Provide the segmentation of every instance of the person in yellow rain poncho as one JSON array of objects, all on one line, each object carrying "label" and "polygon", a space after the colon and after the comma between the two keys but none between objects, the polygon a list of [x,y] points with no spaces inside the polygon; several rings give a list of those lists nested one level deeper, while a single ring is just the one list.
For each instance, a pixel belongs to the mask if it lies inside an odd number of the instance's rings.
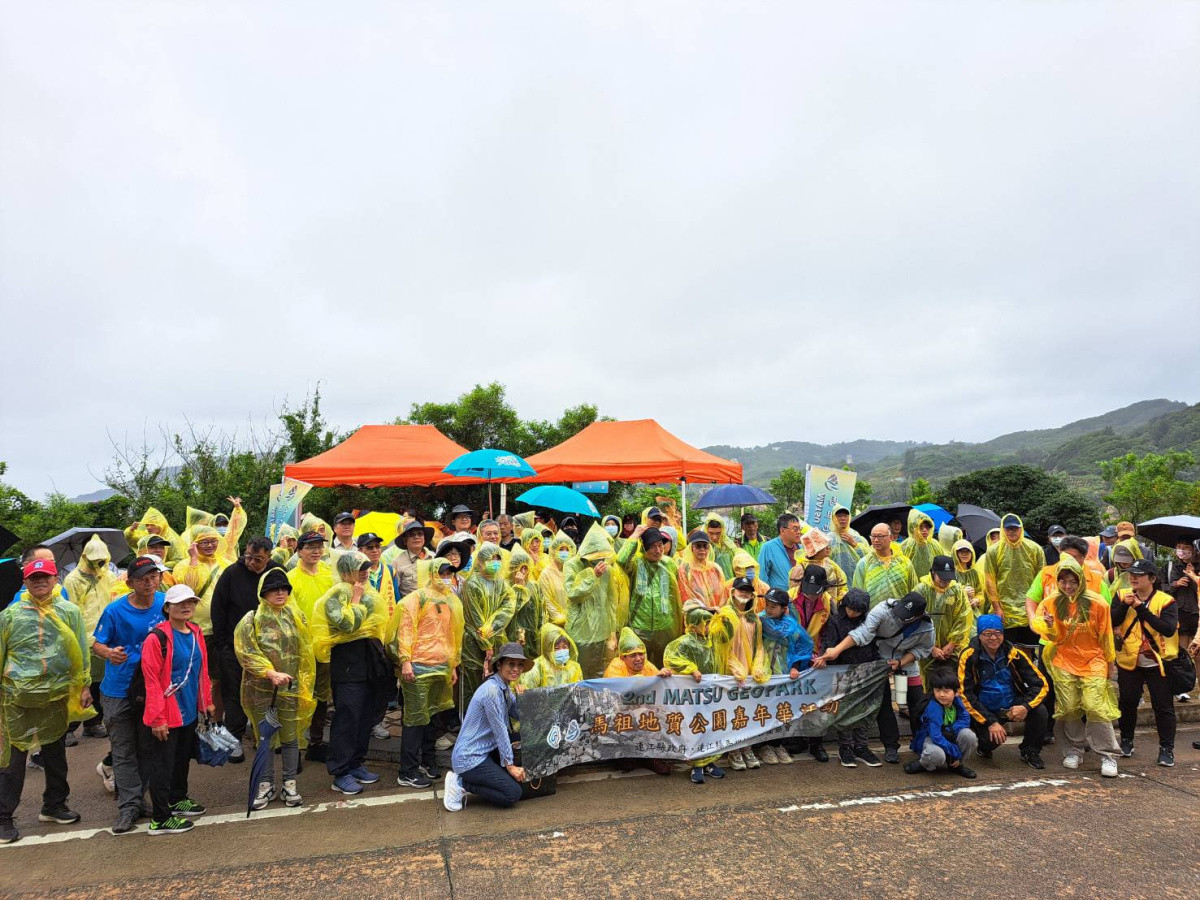
[{"label": "person in yellow rain poncho", "polygon": [[368,571],[367,583],[380,597],[384,602],[387,616],[390,621],[398,601],[395,577],[391,568],[382,563],[383,538],[373,533],[368,532],[359,536],[356,541],[359,552],[363,553],[371,563],[371,567]]},{"label": "person in yellow rain poncho", "polygon": [[939,528],[937,534],[937,540],[943,547],[937,552],[952,556],[956,545],[963,537],[962,529],[947,523]]},{"label": "person in yellow rain poncho", "polygon": [[136,550],[139,538],[149,535],[159,535],[165,538],[169,544],[165,560],[166,566],[171,567],[187,558],[187,546],[169,524],[165,516],[156,508],[150,507],[139,521],[135,522],[125,529],[124,533],[131,550]]},{"label": "person in yellow rain poncho", "polygon": [[1030,646],[1038,643],[1037,637],[1031,629],[1025,606],[1025,594],[1046,564],[1044,551],[1040,545],[1023,536],[1023,523],[1017,515],[1010,513],[1003,516],[1001,523],[1002,533],[1001,539],[987,550],[983,563],[986,590],[992,613],[1002,616],[1006,638],[1016,644]]},{"label": "person in yellow rain poncho", "polygon": [[231,507],[231,515],[213,514],[188,506],[186,512],[186,529],[181,537],[186,548],[194,541],[196,529],[200,526],[212,526],[220,536],[220,543],[217,554],[227,566],[236,561],[239,555],[239,542],[247,521],[247,517],[240,497],[228,497]]},{"label": "person in yellow rain poncho", "polygon": [[[726,619],[719,623],[714,623],[714,614],[701,601],[691,600],[684,606],[683,613],[685,629],[683,634],[670,642],[663,651],[664,663],[662,669],[663,673],[690,676],[698,683],[704,674],[721,674],[715,644],[727,643],[733,637],[730,620]],[[719,779],[724,777],[724,771],[715,764],[720,755],[715,755],[692,760],[691,782],[703,785],[706,776]]]},{"label": "person in yellow rain poncho", "polygon": [[615,561],[625,574],[630,586],[629,610],[626,622],[618,621],[619,625],[628,624],[646,644],[650,660],[660,663],[667,644],[680,635],[682,626],[681,604],[677,574],[677,562],[665,554],[669,538],[658,529],[638,525],[617,555]]},{"label": "person in yellow rain poncho", "polygon": [[869,544],[865,538],[850,526],[850,511],[846,506],[839,504],[833,510],[829,535],[831,546],[831,557],[848,577],[852,577],[858,562],[865,554],[869,548]]},{"label": "person in yellow rain poncho", "polygon": [[826,623],[837,607],[830,584],[827,570],[817,562],[795,566],[790,575],[788,595],[792,602],[789,611],[791,615],[809,635],[819,652],[826,648],[820,647],[820,634]]},{"label": "person in yellow rain poncho", "polygon": [[953,663],[957,668],[957,656],[968,644],[972,636],[974,621],[970,601],[962,584],[957,581],[954,562],[948,555],[934,556],[930,574],[922,578],[916,590],[926,600],[926,614],[931,620],[934,627],[934,644],[930,656],[919,660],[920,672],[927,685],[927,672],[936,663]]},{"label": "person in yellow rain poncho", "polygon": [[519,541],[522,537],[525,530],[534,528],[535,522],[535,512],[531,510],[514,515],[512,519],[514,534]]},{"label": "person in yellow rain poncho", "polygon": [[568,605],[566,631],[578,648],[579,660],[585,679],[601,677],[608,661],[615,654],[617,623],[628,613],[628,582],[622,570],[614,564],[613,540],[604,528],[594,523],[582,540],[578,555],[567,561],[564,571],[564,582]]},{"label": "person in yellow rain poncho", "polygon": [[660,529],[662,533],[670,538],[668,554],[672,555],[684,548],[684,533],[680,531],[664,512],[663,510],[656,506],[646,507],[642,512],[640,523],[643,528],[655,527]]},{"label": "person in yellow rain poncho", "polygon": [[618,640],[617,654],[605,669],[604,677],[609,678],[644,676],[656,676],[661,672],[647,657],[646,646],[631,628],[627,626],[622,628]]},{"label": "person in yellow rain poncho", "polygon": [[[321,561],[327,564],[332,569],[333,561],[330,547],[333,531],[325,521],[311,513],[305,513],[302,517],[299,532],[301,536],[311,533],[315,533],[321,536],[324,542],[322,548]],[[297,553],[288,562],[285,567],[289,572],[299,564],[299,554]]]},{"label": "person in yellow rain poncho", "polygon": [[310,624],[315,659],[319,663],[330,664],[333,649],[336,645],[371,638],[382,641],[385,635],[389,619],[387,607],[382,598],[369,584],[370,560],[365,554],[355,551],[339,554],[336,565],[338,580],[315,604]]},{"label": "person in yellow rain poncho", "polygon": [[975,617],[989,612],[984,576],[981,568],[977,562],[974,547],[967,539],[960,539],[953,546],[953,555],[955,566],[955,578],[963,586]]},{"label": "person in yellow rain poncho", "polygon": [[[561,532],[549,540],[549,553],[545,556],[546,562],[537,580],[543,601],[543,621],[565,627],[567,622],[568,604],[564,575],[566,563],[575,553],[576,548],[572,538]],[[531,560],[530,566],[531,576],[536,566]]]},{"label": "person in yellow rain poncho", "polygon": [[707,535],[711,548],[710,554],[712,561],[721,569],[724,579],[729,579],[733,577],[733,558],[739,550],[737,545],[728,534],[724,519],[718,513],[709,513],[704,522],[704,531]]},{"label": "person in yellow rain poncho", "polygon": [[574,683],[584,680],[583,672],[578,660],[578,650],[576,644],[563,629],[551,623],[544,623],[539,632],[540,653],[536,659],[532,668],[521,676],[519,683],[520,690],[559,686]]},{"label": "person in yellow rain poncho", "polygon": [[453,576],[453,564],[441,558],[427,586],[410,593],[400,601],[389,625],[388,644],[398,662],[403,704],[403,722],[399,784],[422,789],[442,774],[435,761],[435,732],[431,726],[432,718],[454,708],[454,692],[464,633],[464,610],[450,583]]},{"label": "person in yellow rain poncho", "polygon": [[[728,634],[728,641],[713,642],[718,670],[743,682],[748,678],[759,684],[765,683],[771,677],[770,662],[765,652],[762,634],[762,623],[755,610],[756,599],[750,579],[735,580],[733,592],[725,604],[718,609],[710,626],[716,634]],[[757,768],[761,765],[751,746],[740,750],[729,751],[727,755],[729,764],[735,771]]]},{"label": "person in yellow rain poncho", "polygon": [[78,607],[83,619],[84,634],[88,636],[87,652],[85,656],[91,676],[91,692],[97,713],[97,718],[84,724],[84,733],[89,736],[103,737],[107,734],[99,720],[103,714],[99,686],[104,676],[104,660],[90,651],[91,637],[105,608],[115,597],[128,592],[128,588],[111,573],[110,566],[110,551],[98,535],[93,535],[85,545],[78,566],[62,581],[69,600]]},{"label": "person in yellow rain poncho", "polygon": [[91,719],[90,672],[82,649],[90,643],[78,607],[61,597],[55,578],[58,572],[53,560],[31,559],[23,566],[24,591],[0,612],[0,783],[0,840],[7,844],[20,838],[12,820],[23,789],[28,752],[40,747],[46,779],[41,818],[60,824],[73,824],[80,816],[69,810],[65,736],[69,722]]},{"label": "person in yellow rain poncho", "polygon": [[518,541],[510,552],[506,577],[514,592],[515,612],[508,629],[509,638],[522,644],[529,659],[536,657],[539,651],[538,636],[543,614],[543,601],[540,585],[530,581],[530,557]]},{"label": "person in yellow rain poncho", "polygon": [[871,529],[870,536],[871,548],[857,564],[852,579],[851,587],[863,589],[871,596],[871,608],[886,600],[902,598],[915,589],[918,582],[912,563],[902,554],[894,551],[890,528],[884,523],[879,523]]},{"label": "person in yellow rain poncho", "polygon": [[509,641],[507,629],[515,613],[515,594],[503,576],[498,544],[484,543],[476,554],[470,574],[460,590],[465,624],[460,668],[459,691],[459,714],[464,714],[475,692],[485,677],[485,670],[490,670],[490,655]]},{"label": "person in yellow rain poncho", "polygon": [[211,635],[212,629],[210,605],[212,594],[218,579],[229,563],[218,556],[221,536],[214,527],[201,525],[193,529],[194,542],[188,546],[188,560],[177,565],[172,572],[176,583],[189,586],[199,599],[192,622],[198,626],[206,637]]},{"label": "person in yellow rain poncho", "polygon": [[1121,592],[1128,592],[1131,588],[1129,569],[1136,560],[1143,558],[1142,550],[1136,539],[1130,538],[1116,543],[1110,552],[1113,566],[1109,572],[1111,596]]},{"label": "person in yellow rain poncho", "polygon": [[545,544],[540,528],[531,524],[522,531],[519,541],[522,546],[530,557],[530,580],[536,582],[540,580],[541,576],[549,561],[549,554],[544,552]]},{"label": "person in yellow rain poncho", "polygon": [[1065,554],[1060,557],[1056,591],[1039,604],[1031,624],[1032,629],[1050,642],[1044,655],[1055,690],[1055,737],[1066,769],[1078,769],[1087,746],[1101,757],[1101,776],[1114,777],[1118,774],[1116,759],[1119,750],[1112,724],[1120,715],[1108,678],[1109,668],[1117,659],[1109,605],[1101,596],[1086,589],[1081,565],[1071,556]]},{"label": "person in yellow rain poncho", "polygon": [[285,568],[296,552],[299,533],[295,528],[287,524],[283,524],[278,527],[274,538],[275,547],[271,555],[271,565]]},{"label": "person in yellow rain poncho", "polygon": [[[800,565],[814,564],[821,566],[827,573],[827,588],[832,602],[835,606],[849,589],[849,576],[836,562],[832,557],[832,545],[829,537],[821,530],[812,528],[802,536],[800,545],[801,553],[797,558]],[[789,591],[791,585],[789,577]]]},{"label": "person in yellow rain poncho", "polygon": [[299,538],[297,549],[293,559],[298,564],[287,573],[293,588],[292,600],[311,623],[315,606],[318,600],[326,594],[333,585],[334,581],[332,571],[323,560],[325,540],[316,532],[307,532]]},{"label": "person in yellow rain poncho", "polygon": [[704,531],[696,530],[689,535],[686,549],[680,554],[678,562],[678,578],[680,595],[683,602],[694,599],[701,600],[709,609],[717,610],[728,597],[725,572],[711,559],[712,547],[708,534]]},{"label": "person in yellow rain poncho", "polygon": [[277,796],[289,807],[298,806],[302,801],[296,785],[300,749],[307,745],[306,735],[315,707],[315,660],[310,629],[305,617],[294,604],[289,602],[292,586],[281,566],[265,570],[258,583],[259,606],[244,616],[234,629],[234,650],[243,672],[240,693],[242,706],[252,725],[252,732],[257,741],[260,724],[273,707],[280,727],[270,739],[272,748],[280,750],[283,785],[278,793],[273,757],[268,774],[258,783],[253,808],[262,809]]},{"label": "person in yellow rain poncho", "polygon": [[733,562],[734,577],[725,581],[726,595],[731,594],[733,583],[737,578],[746,577],[752,578],[755,586],[756,606],[756,611],[761,612],[765,606],[765,597],[771,586],[759,578],[759,566],[757,560],[747,550],[740,550],[734,555]]},{"label": "person in yellow rain poncho", "polygon": [[908,536],[901,544],[901,551],[912,564],[918,579],[928,576],[934,556],[942,552],[943,548],[933,535],[934,527],[932,517],[915,508],[908,513]]}]

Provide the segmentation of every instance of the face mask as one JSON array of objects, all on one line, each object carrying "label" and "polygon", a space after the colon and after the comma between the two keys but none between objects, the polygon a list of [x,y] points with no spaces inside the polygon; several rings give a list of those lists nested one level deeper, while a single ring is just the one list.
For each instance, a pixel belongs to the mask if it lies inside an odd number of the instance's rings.
[{"label": "face mask", "polygon": [[610,525],[605,526],[605,531],[611,536],[615,537],[618,533],[619,530],[617,526],[612,524],[608,524]]},{"label": "face mask", "polygon": [[560,666],[565,665],[568,661],[570,657],[570,652],[568,647],[563,649],[556,649],[553,654],[556,664]]},{"label": "face mask", "polygon": [[1051,544],[1056,548],[1060,546],[1062,542],[1062,537],[1056,536],[1050,539]]},{"label": "face mask", "polygon": [[752,579],[756,577],[756,569],[750,567],[745,570],[745,576]]},{"label": "face mask", "polygon": [[217,526],[216,529],[220,535],[224,536],[227,534],[228,526]]},{"label": "face mask", "polygon": [[564,549],[558,552],[558,558],[564,561],[568,560],[570,555],[569,551]]},{"label": "face mask", "polygon": [[501,566],[501,562],[498,560],[493,560],[486,563],[486,568],[489,573],[494,574],[499,573]]}]

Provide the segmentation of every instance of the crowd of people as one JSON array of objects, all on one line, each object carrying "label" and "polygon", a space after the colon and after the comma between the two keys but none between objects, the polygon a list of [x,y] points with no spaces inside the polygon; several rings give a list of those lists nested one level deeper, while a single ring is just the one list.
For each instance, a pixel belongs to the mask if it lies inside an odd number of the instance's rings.
[{"label": "crowd of people", "polygon": [[[1138,706],[1147,692],[1155,716],[1159,765],[1174,765],[1175,703],[1190,701],[1197,652],[1197,547],[1184,539],[1162,569],[1127,521],[1085,538],[1052,526],[1044,546],[1029,538],[1018,515],[1005,514],[981,553],[951,524],[939,528],[920,510],[861,535],[850,526],[850,509],[837,507],[828,533],[784,513],[774,538],[763,540],[755,515],[742,515],[736,535],[717,513],[687,533],[669,508],[591,522],[545,510],[489,519],[458,505],[439,523],[401,515],[394,535],[356,534],[356,516],[346,511],[329,524],[310,514],[273,536],[241,540],[246,518],[236,497],[227,516],[190,510],[181,533],[153,508],[125,531],[134,560],[120,573],[101,539],[89,540],[76,567],[62,576],[49,547],[33,546],[22,558],[24,585],[0,614],[0,844],[20,838],[14,821],[29,764],[46,771],[39,821],[72,824],[66,751],[82,731],[111,745],[96,771],[117,804],[113,833],[130,833],[146,817],[150,835],[183,833],[206,809],[188,794],[189,766],[200,730],[219,724],[252,745],[265,718],[280,725],[270,739],[277,761],[258,783],[253,808],[302,804],[296,778],[304,759],[325,765],[334,791],[353,796],[381,778],[365,766],[369,740],[391,735],[383,720],[390,707],[401,711],[399,785],[425,789],[444,777],[443,803],[456,811],[470,794],[507,807],[522,798],[518,695],[527,690],[607,677],[724,675],[761,682],[818,667],[886,661],[892,676],[880,687],[875,722],[884,751],[882,761],[868,746],[867,723],[797,742],[775,739],[688,763],[694,783],[763,764],[789,764],[795,751],[829,762],[824,739],[836,740],[841,766],[900,763],[899,710],[911,726],[909,774],[945,770],[973,779],[972,756],[987,758],[1020,726],[1023,763],[1042,770],[1044,747],[1057,743],[1064,768],[1078,769],[1088,748],[1099,757],[1101,775],[1116,776],[1118,758],[1133,755]],[[443,773],[436,752],[450,749],[451,768]],[[667,761],[654,760],[655,772],[670,775]]]}]

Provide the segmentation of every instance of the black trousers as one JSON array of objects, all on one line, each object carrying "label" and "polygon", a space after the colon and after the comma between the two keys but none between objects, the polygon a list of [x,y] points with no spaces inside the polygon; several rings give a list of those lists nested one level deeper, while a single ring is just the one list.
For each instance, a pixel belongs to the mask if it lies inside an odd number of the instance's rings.
[{"label": "black trousers", "polygon": [[[170,806],[188,798],[188,784],[190,763],[193,755],[196,736],[196,720],[187,725],[169,729],[167,740],[161,741],[155,738],[151,731],[149,743],[150,751],[146,760],[149,779],[148,786],[153,810],[152,815],[153,821],[162,822],[171,817]],[[151,730],[144,725],[140,725],[146,732]]]},{"label": "black trousers", "polygon": [[248,720],[241,703],[241,684],[243,672],[233,648],[221,648],[217,655],[219,678],[218,685],[223,704],[225,726],[236,738],[242,738],[246,732]]},{"label": "black trousers", "polygon": [[[42,764],[45,774],[45,787],[42,800],[42,809],[49,811],[65,805],[69,795],[68,775],[65,740],[65,735],[56,741],[42,746],[41,751]],[[10,823],[21,799],[26,776],[27,751],[12,747],[9,765],[0,770],[0,823]]]},{"label": "black trousers", "polygon": [[378,720],[380,706],[386,704],[385,693],[380,683],[369,681],[350,682],[334,682],[332,687],[335,710],[330,730],[328,754],[326,763],[329,774],[337,778],[362,765],[369,745],[371,730]]},{"label": "black trousers", "polygon": [[[1029,711],[1024,721],[1024,727],[1023,738],[1020,745],[1020,750],[1024,752],[1040,752],[1047,732],[1050,713],[1043,703]],[[982,753],[990,753],[999,745],[992,742],[988,732],[987,726],[972,719],[970,724],[978,739],[978,750]]]},{"label": "black trousers", "polygon": [[1155,667],[1138,666],[1133,671],[1118,667],[1117,672],[1120,736],[1123,741],[1134,740],[1138,706],[1144,687],[1148,690],[1155,719],[1160,747],[1173,750],[1176,732],[1176,717],[1173,705],[1173,698],[1167,678]]},{"label": "black trousers", "polygon": [[[892,694],[888,681],[884,680],[880,687],[880,707],[877,717],[877,721],[881,742],[885,748],[899,749],[900,743],[899,725],[892,704]],[[921,685],[910,683],[907,688],[907,705],[910,730],[915,734],[918,717],[917,712],[924,697],[924,690]],[[901,675],[895,677],[908,677]]]},{"label": "black trousers", "polygon": [[400,775],[416,775],[421,764],[427,767],[435,766],[435,749],[436,733],[432,723],[420,726],[403,725],[401,740],[401,754]]}]

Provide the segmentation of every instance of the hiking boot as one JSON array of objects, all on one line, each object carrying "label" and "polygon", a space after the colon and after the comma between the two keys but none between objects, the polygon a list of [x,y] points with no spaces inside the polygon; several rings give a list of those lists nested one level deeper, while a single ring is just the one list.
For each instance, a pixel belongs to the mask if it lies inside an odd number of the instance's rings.
[{"label": "hiking boot", "polygon": [[729,751],[726,758],[729,766],[735,771],[743,771],[748,767],[743,757],[742,751],[735,750]]},{"label": "hiking boot", "polygon": [[150,835],[175,834],[184,833],[191,830],[194,826],[193,822],[186,818],[177,816],[173,816],[161,822],[152,821],[149,826],[148,831]]},{"label": "hiking boot", "polygon": [[170,805],[170,810],[173,816],[192,818],[202,816],[206,811],[206,807],[188,798],[186,798],[178,802]]},{"label": "hiking boot", "polygon": [[20,834],[12,821],[8,820],[0,823],[0,845],[14,843],[20,839]]},{"label": "hiking boot", "polygon": [[1122,758],[1130,758],[1134,753],[1134,741],[1132,738],[1126,739],[1122,738],[1120,742],[1120,750]]},{"label": "hiking boot", "polygon": [[351,770],[348,774],[362,785],[369,785],[374,784],[380,781],[380,776],[368,770],[362,765]]},{"label": "hiking boot", "polygon": [[815,744],[810,746],[809,751],[817,762],[825,763],[829,761],[830,758],[828,753],[822,744]]},{"label": "hiking boot", "polygon": [[775,753],[775,749],[770,745],[763,745],[758,753],[762,763],[769,765],[775,765],[779,763]]},{"label": "hiking boot", "polygon": [[77,813],[71,810],[64,804],[51,809],[47,809],[43,808],[38,815],[39,822],[59,824],[60,825],[69,825],[80,821],[81,816]]},{"label": "hiking boot", "polygon": [[115,793],[115,781],[112,766],[106,766],[101,760],[97,765],[95,770],[102,781],[105,791],[110,794]]},{"label": "hiking boot", "polygon": [[252,810],[258,810],[264,809],[274,799],[275,795],[274,787],[271,782],[260,782],[257,791],[256,796],[252,804]]},{"label": "hiking boot", "polygon": [[1101,760],[1100,772],[1102,777],[1115,778],[1118,774],[1118,766],[1116,760],[1112,758],[1106,757]]},{"label": "hiking boot", "polygon": [[1038,770],[1045,769],[1045,764],[1037,750],[1021,750],[1020,754],[1022,761],[1032,768]]},{"label": "hiking boot", "polygon": [[869,767],[878,767],[882,765],[881,760],[871,751],[866,747],[855,747],[853,750],[853,755]]},{"label": "hiking boot", "polygon": [[852,768],[857,767],[856,757],[852,748],[848,747],[839,747],[839,762],[843,767]]},{"label": "hiking boot", "polygon": [[113,834],[124,834],[132,832],[136,826],[139,810],[135,807],[121,810],[117,819],[111,830]]},{"label": "hiking boot", "polygon": [[975,771],[964,764],[961,763],[957,766],[949,768],[951,772],[967,779],[974,779],[978,776]]},{"label": "hiking boot", "polygon": [[761,763],[752,748],[745,748],[742,752],[742,756],[747,768],[750,769],[756,769],[761,767]]},{"label": "hiking boot", "polygon": [[788,765],[792,764],[794,760],[790,753],[784,746],[781,745],[774,748],[776,757],[779,764]]},{"label": "hiking boot", "polygon": [[891,764],[897,764],[900,762],[898,748],[889,747],[885,747],[884,758],[883,756],[885,762]]},{"label": "hiking boot", "polygon": [[401,772],[397,777],[397,784],[403,787],[422,789],[432,786],[432,780],[418,770],[416,773],[405,773]]},{"label": "hiking boot", "polygon": [[296,807],[302,804],[302,798],[297,789],[295,780],[290,779],[283,782],[282,799],[286,807]]},{"label": "hiking boot", "polygon": [[347,795],[354,795],[362,793],[363,789],[360,783],[351,774],[347,773],[336,778],[331,785],[331,790]]},{"label": "hiking boot", "polygon": [[714,764],[709,764],[704,767],[703,772],[706,776],[716,779],[721,779],[725,777],[725,773],[723,769]]},{"label": "hiking boot", "polygon": [[908,774],[913,775],[919,774],[926,771],[917,759],[904,764],[903,771]]},{"label": "hiking boot", "polygon": [[1175,763],[1174,760],[1173,749],[1165,747],[1160,747],[1160,749],[1157,762],[1159,766],[1168,767],[1173,767]]}]

